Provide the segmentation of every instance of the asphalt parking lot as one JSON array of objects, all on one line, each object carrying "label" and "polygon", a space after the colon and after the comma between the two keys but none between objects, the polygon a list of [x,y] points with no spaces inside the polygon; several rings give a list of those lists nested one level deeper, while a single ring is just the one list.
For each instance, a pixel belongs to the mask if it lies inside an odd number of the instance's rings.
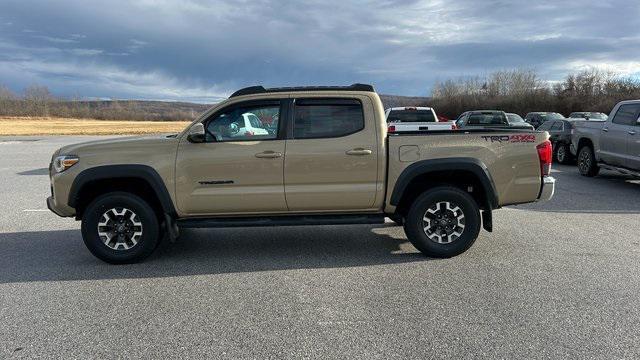
[{"label": "asphalt parking lot", "polygon": [[114,266],[101,263],[84,248],[77,223],[45,211],[44,201],[49,192],[47,168],[53,150],[65,144],[87,139],[79,137],[42,137],[38,138],[0,138],[0,346],[0,358],[190,357],[257,358],[459,358],[463,357],[512,358],[640,358],[640,182],[608,172],[595,179],[581,177],[574,166],[554,166],[553,174],[558,180],[557,194],[552,201],[496,210],[493,234],[484,232],[468,252],[456,258],[441,260],[423,258],[407,241],[399,226],[344,226],[190,230],[175,244],[164,243],[150,259],[140,265]]}]

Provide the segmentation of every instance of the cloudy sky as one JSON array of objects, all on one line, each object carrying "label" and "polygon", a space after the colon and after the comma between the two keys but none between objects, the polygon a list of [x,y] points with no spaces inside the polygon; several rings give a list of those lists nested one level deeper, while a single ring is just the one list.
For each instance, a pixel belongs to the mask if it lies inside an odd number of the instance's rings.
[{"label": "cloudy sky", "polygon": [[434,81],[455,77],[485,74],[495,70],[518,68],[534,69],[546,80],[558,80],[571,71],[597,66],[626,75],[640,76],[640,2],[636,0],[527,0],[435,0],[431,1],[389,0],[383,1],[361,0],[242,0],[224,1],[202,0],[115,0],[103,1],[81,0],[0,0],[0,84],[18,92],[32,84],[46,85],[57,95],[76,97],[101,97],[182,100],[209,102],[228,95],[237,88],[257,84],[268,86],[314,85],[339,85],[360,82],[373,83],[381,93],[405,95],[427,95]]}]

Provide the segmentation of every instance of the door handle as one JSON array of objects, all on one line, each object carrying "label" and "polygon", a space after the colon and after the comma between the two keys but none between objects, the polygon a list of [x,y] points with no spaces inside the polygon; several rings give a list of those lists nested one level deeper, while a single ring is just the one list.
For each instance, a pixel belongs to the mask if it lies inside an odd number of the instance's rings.
[{"label": "door handle", "polygon": [[603,132],[608,132],[608,128],[605,127],[603,128],[602,129]]},{"label": "door handle", "polygon": [[629,129],[628,134],[633,135],[637,134],[636,133],[636,131],[632,130],[630,130]]},{"label": "door handle", "polygon": [[260,158],[279,158],[283,156],[284,155],[280,152],[269,151],[265,151],[265,152],[255,154],[255,157]]},{"label": "door handle", "polygon": [[353,149],[346,152],[347,155],[354,155],[358,156],[367,155],[371,155],[372,153],[372,151],[368,149],[358,148],[354,149]]}]

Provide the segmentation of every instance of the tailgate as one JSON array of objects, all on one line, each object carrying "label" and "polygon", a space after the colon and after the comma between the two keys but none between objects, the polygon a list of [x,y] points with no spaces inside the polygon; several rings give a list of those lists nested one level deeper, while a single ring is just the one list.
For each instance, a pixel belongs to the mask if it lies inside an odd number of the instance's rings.
[{"label": "tailgate", "polygon": [[453,123],[443,123],[432,122],[428,123],[388,123],[388,131],[392,133],[407,132],[417,132],[452,130],[453,128]]}]

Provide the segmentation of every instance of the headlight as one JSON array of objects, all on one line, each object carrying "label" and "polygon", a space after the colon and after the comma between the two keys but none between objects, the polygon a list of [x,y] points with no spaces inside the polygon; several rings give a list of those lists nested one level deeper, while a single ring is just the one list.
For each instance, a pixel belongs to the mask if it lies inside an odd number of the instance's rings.
[{"label": "headlight", "polygon": [[66,170],[77,163],[80,159],[76,156],[70,155],[66,155],[62,156],[57,156],[53,161],[53,166],[57,174],[58,173],[59,173]]}]

